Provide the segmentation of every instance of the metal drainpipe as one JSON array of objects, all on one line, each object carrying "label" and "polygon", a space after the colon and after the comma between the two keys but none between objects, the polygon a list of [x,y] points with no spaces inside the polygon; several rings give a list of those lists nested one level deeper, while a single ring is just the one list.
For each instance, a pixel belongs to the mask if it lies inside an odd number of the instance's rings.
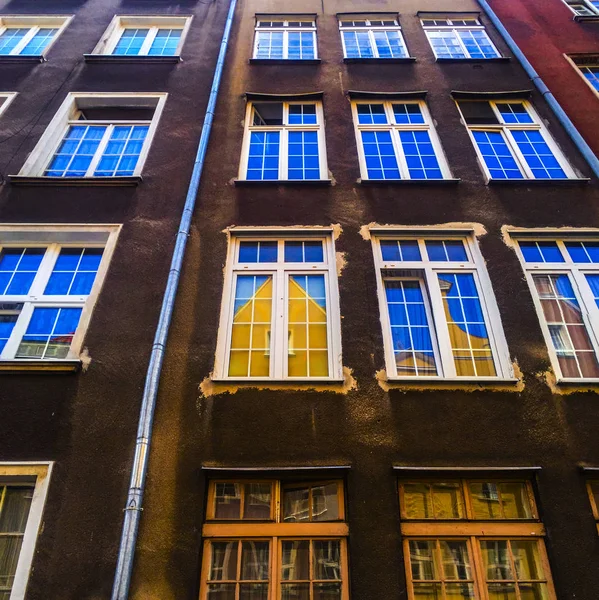
[{"label": "metal drainpipe", "polygon": [[207,108],[196,157],[177,236],[150,359],[147,371],[138,427],[135,453],[127,501],[124,511],[124,521],[111,600],[124,600],[128,598],[144,492],[152,431],[153,419],[164,355],[183,259],[210,135],[219,88],[237,0],[230,0],[230,4],[214,75]]},{"label": "metal drainpipe", "polygon": [[501,34],[512,52],[520,62],[526,72],[540,92],[545,98],[550,107],[577,147],[593,171],[595,176],[599,177],[599,161],[597,157],[576,128],[568,116],[529,61],[520,49],[515,41],[495,13],[486,0],[478,0],[478,1],[496,28]]}]

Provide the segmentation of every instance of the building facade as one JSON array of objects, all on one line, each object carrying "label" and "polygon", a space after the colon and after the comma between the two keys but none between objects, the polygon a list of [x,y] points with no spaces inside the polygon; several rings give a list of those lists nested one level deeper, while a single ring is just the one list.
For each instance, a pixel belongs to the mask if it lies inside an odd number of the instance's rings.
[{"label": "building facade", "polygon": [[599,153],[599,130],[595,116],[599,90],[598,73],[599,38],[597,34],[597,24],[599,20],[599,6],[593,1],[553,0],[546,2],[499,2],[491,0],[489,4],[551,91],[595,154]]},{"label": "building facade", "polygon": [[0,67],[1,73],[0,160],[3,184],[0,189],[0,597],[6,600],[45,598],[110,598],[144,379],[177,229],[194,160],[226,14],[223,3],[176,2],[50,1],[7,0],[0,3]]},{"label": "building facade", "polygon": [[593,285],[597,183],[588,165],[477,2],[302,2],[249,0],[238,5],[169,340],[156,412],[147,491],[131,590],[131,598],[389,599],[470,598],[596,598],[599,552],[591,468],[599,465],[596,443],[596,324]]}]

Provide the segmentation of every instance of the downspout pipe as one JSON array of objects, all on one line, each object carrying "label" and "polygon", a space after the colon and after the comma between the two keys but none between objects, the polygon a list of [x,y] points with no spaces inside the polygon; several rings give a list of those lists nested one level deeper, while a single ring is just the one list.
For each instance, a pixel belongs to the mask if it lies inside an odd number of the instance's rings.
[{"label": "downspout pipe", "polygon": [[488,3],[487,0],[478,0],[478,2],[484,10],[490,20],[503,37],[514,56],[517,58],[536,87],[546,100],[553,112],[591,168],[595,176],[599,178],[599,160],[587,143],[578,131],[568,116],[534,68]]},{"label": "downspout pipe", "polygon": [[215,109],[225,61],[237,0],[231,0],[222,38],[203,126],[196,156],[177,235],[166,286],[147,371],[138,425],[135,452],[127,500],[124,510],[124,520],[111,599],[116,600],[124,600],[128,598],[132,573],[147,473],[154,414],[166,343],[168,335],[184,256],[214,117]]}]

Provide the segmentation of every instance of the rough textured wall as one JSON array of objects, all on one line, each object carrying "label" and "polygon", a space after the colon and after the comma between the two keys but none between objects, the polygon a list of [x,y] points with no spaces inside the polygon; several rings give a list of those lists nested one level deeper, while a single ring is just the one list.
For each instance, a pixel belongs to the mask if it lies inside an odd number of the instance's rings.
[{"label": "rough textured wall", "polygon": [[[85,373],[62,375],[0,375],[0,461],[52,460],[56,462],[26,599],[84,600],[110,597],[143,384],[175,235],[190,176],[227,7],[224,3],[94,0],[47,1],[17,0],[0,2],[1,14],[72,14],[76,17],[48,52],[46,63],[0,64],[1,90],[20,93],[0,119],[0,171],[4,176],[17,173],[69,91],[166,92],[170,93],[143,171],[144,180],[137,188],[103,187],[15,187],[8,183],[0,187],[0,223],[123,223],[123,228],[84,342],[92,361]],[[177,65],[85,64],[82,54],[91,52],[115,14],[178,14],[195,16],[182,53],[184,61]]]}]

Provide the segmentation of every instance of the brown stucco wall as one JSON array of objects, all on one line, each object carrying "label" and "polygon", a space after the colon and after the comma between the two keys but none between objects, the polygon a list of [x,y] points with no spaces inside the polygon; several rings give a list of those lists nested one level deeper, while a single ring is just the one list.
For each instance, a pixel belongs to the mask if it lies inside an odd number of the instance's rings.
[{"label": "brown stucco wall", "polygon": [[[143,171],[144,181],[136,188],[26,188],[6,184],[0,187],[0,223],[120,223],[123,228],[84,342],[92,361],[86,372],[67,375],[0,375],[0,461],[56,460],[26,599],[84,600],[110,597],[144,378],[176,233],[192,167],[227,9],[225,3],[97,0],[51,0],[42,3],[29,0],[0,1],[1,14],[74,14],[75,18],[50,50],[44,64],[0,64],[0,89],[20,93],[0,119],[0,171],[4,176],[17,173],[69,91],[168,92],[169,96]],[[175,14],[195,15],[182,54],[184,61],[177,65],[85,64],[82,54],[91,52],[115,14]]]},{"label": "brown stucco wall", "polygon": [[[416,16],[418,10],[478,10],[474,0],[386,1],[302,1],[301,11],[318,14],[319,66],[249,66],[255,12],[298,12],[296,1],[240,0],[170,336],[156,416],[148,487],[133,582],[134,600],[190,600],[198,596],[206,480],[201,465],[257,467],[352,464],[347,480],[351,594],[355,600],[397,599],[406,597],[396,482],[391,465],[502,466],[539,465],[538,494],[559,599],[595,600],[599,583],[599,543],[578,463],[599,464],[597,393],[553,394],[541,375],[549,369],[549,360],[532,302],[516,255],[502,240],[501,226],[597,226],[597,182],[581,185],[510,184],[503,186],[486,186],[472,146],[450,95],[451,90],[492,91],[529,89],[533,87],[516,62],[485,64],[437,64]],[[242,389],[205,397],[198,387],[213,369],[227,239],[222,230],[231,225],[327,225],[338,222],[344,230],[335,245],[348,261],[339,280],[342,323],[343,364],[352,369],[358,388],[347,393]],[[429,391],[382,390],[374,375],[384,364],[371,246],[359,234],[360,227],[370,222],[411,225],[463,222],[482,223],[488,232],[480,241],[499,306],[512,359],[518,361],[526,383],[523,391]],[[357,184],[359,169],[347,90],[390,91],[428,90],[427,100],[454,176],[462,180],[457,186],[405,185],[368,187]],[[326,187],[296,185],[237,187],[230,181],[237,177],[243,132],[244,92],[291,93],[323,90],[328,165],[337,185]],[[344,65],[335,13],[349,11],[398,11],[410,53],[417,58],[416,64]],[[575,168],[588,177],[588,169],[540,97],[533,92],[532,101]],[[510,54],[491,26],[488,33],[505,55]]]}]

